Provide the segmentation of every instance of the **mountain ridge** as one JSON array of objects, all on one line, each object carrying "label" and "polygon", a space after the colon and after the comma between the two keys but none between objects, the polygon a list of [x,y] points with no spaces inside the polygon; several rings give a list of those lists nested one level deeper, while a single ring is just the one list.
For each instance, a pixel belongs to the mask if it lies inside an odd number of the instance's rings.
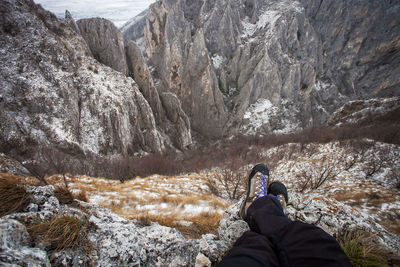
[{"label": "mountain ridge", "polygon": [[[397,74],[399,63],[399,37],[398,4],[388,1],[379,2],[369,1],[364,3],[341,1],[235,1],[213,0],[190,2],[176,0],[153,3],[147,12],[144,30],[145,47],[149,65],[155,68],[154,75],[160,82],[159,91],[167,90],[175,92],[183,104],[183,109],[189,116],[194,129],[207,135],[210,130],[218,129],[216,136],[244,133],[241,126],[246,125],[245,114],[250,106],[261,98],[271,102],[271,108],[276,109],[281,120],[296,125],[292,131],[325,124],[334,111],[350,100],[394,96],[400,93]],[[266,133],[283,131],[286,125],[278,120],[271,125],[267,124],[250,133]],[[129,36],[131,30],[139,31],[143,25],[143,17],[139,27],[134,26],[122,29],[125,41],[135,39],[136,35]],[[189,97],[195,92],[203,90],[203,95],[196,96],[196,102]],[[214,111],[213,117],[205,118],[196,115]],[[216,108],[212,111],[202,107],[202,101]],[[199,65],[197,72],[189,66]]]}]

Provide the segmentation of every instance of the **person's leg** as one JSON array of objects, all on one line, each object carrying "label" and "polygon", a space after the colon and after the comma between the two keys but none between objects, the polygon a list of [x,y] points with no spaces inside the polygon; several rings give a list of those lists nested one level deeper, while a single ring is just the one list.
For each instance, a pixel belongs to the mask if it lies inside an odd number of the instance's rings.
[{"label": "person's leg", "polygon": [[[253,169],[249,176],[246,197],[241,206],[239,214],[249,225],[251,230],[245,233],[236,242],[231,250],[224,259],[219,266],[239,266],[233,264],[237,263],[257,266],[257,262],[265,266],[351,266],[346,256],[334,238],[329,235],[319,228],[315,226],[299,222],[293,222],[285,216],[281,205],[276,196],[280,197],[284,196],[285,205],[288,201],[288,195],[285,185],[279,182],[270,183],[267,193],[266,186],[268,183],[265,178],[269,176],[269,169],[263,164],[257,164]],[[261,173],[261,177],[254,177],[257,172]],[[256,187],[260,190],[258,193]]]},{"label": "person's leg", "polygon": [[333,237],[320,228],[313,225],[298,221],[294,221],[282,229],[275,236],[279,239],[278,244],[284,251],[287,257],[288,263],[292,266],[333,266],[352,266],[350,262],[338,243]]},{"label": "person's leg", "polygon": [[256,200],[251,204],[246,213],[245,220],[249,225],[251,230],[266,236],[275,232],[291,222],[285,215],[281,205],[277,199],[271,196],[265,196]]},{"label": "person's leg", "polygon": [[218,267],[244,267],[263,267],[261,266],[275,267],[279,266],[279,262],[270,240],[264,236],[253,231],[247,231],[237,240],[231,249],[228,253],[218,265]]},{"label": "person's leg", "polygon": [[255,266],[286,266],[281,264],[275,246],[267,236],[262,234],[268,227],[274,227],[278,225],[284,226],[286,224],[291,222],[284,214],[278,200],[270,196],[266,196],[258,199],[251,204],[247,211],[246,217],[245,219],[252,230],[244,233],[235,243],[229,252],[220,263],[217,267],[232,266],[247,266],[242,264],[246,262],[248,267]]},{"label": "person's leg", "polygon": [[335,239],[320,228],[309,224],[297,221],[292,221],[285,216],[279,202],[274,197],[266,196],[255,200],[247,210],[246,221],[249,225],[251,230],[266,237],[270,242],[276,254],[281,266],[351,266],[347,257]]}]

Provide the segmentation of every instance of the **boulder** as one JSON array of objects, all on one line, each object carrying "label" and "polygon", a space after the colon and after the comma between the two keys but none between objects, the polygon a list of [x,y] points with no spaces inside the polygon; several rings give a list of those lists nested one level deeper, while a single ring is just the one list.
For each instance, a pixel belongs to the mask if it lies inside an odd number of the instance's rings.
[{"label": "boulder", "polygon": [[30,247],[30,237],[24,225],[17,221],[12,219],[8,219],[0,218],[0,264],[3,266],[51,266],[46,252],[38,248],[34,248]]}]

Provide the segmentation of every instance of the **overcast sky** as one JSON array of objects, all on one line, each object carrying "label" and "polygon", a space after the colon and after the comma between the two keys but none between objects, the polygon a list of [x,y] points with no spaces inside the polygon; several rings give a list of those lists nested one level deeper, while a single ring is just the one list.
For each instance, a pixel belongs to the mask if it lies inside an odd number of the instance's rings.
[{"label": "overcast sky", "polygon": [[149,5],[156,0],[33,0],[37,3],[40,3],[44,8],[53,12],[59,17],[64,17],[65,10],[69,10],[75,20],[83,18],[96,17],[102,17],[111,20],[117,27],[121,27],[125,22],[147,9]]}]

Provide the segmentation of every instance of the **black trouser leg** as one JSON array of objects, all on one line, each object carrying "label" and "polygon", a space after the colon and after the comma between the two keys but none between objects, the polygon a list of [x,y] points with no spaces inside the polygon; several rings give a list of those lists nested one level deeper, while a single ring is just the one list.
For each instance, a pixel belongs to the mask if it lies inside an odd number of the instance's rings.
[{"label": "black trouser leg", "polygon": [[319,228],[315,226],[297,221],[292,221],[285,216],[278,200],[272,197],[266,196],[255,200],[247,211],[246,220],[250,227],[251,231],[245,232],[236,242],[231,250],[223,260],[220,266],[241,266],[234,264],[240,263],[243,267],[243,261],[249,263],[246,267],[257,266],[351,266],[346,256],[334,238]]}]

